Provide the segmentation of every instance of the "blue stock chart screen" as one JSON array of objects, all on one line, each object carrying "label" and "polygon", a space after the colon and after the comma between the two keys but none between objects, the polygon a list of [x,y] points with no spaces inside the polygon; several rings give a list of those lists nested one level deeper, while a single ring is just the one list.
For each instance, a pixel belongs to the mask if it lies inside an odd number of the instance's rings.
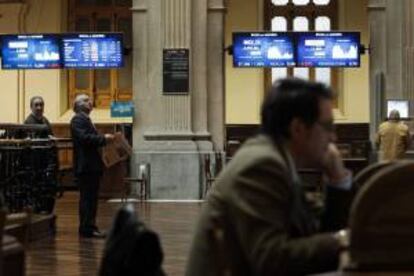
[{"label": "blue stock chart screen", "polygon": [[233,67],[288,67],[295,66],[295,57],[294,38],[292,33],[263,32],[253,33],[242,32],[238,33],[233,33]]},{"label": "blue stock chart screen", "polygon": [[63,57],[62,60],[64,68],[117,68],[123,66],[123,49],[122,40],[123,38],[121,33],[102,33],[100,34],[65,34],[62,38],[62,53]]},{"label": "blue stock chart screen", "polygon": [[61,57],[59,45],[60,40],[58,36],[53,34],[32,34],[28,35],[2,35],[2,45],[1,49],[2,55],[2,69],[56,69],[61,68]]},{"label": "blue stock chart screen", "polygon": [[356,32],[305,32],[301,33],[296,33],[297,53],[297,67],[360,67],[360,55],[359,51],[360,45],[360,33]]}]

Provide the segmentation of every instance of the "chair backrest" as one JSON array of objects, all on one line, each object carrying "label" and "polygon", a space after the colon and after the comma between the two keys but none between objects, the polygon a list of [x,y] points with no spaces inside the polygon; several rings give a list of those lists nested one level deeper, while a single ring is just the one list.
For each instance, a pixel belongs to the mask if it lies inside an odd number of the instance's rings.
[{"label": "chair backrest", "polygon": [[117,275],[130,276],[140,275],[155,276],[159,276],[164,275],[161,267],[163,255],[159,239],[157,234],[145,226],[138,218],[134,210],[133,206],[129,204],[121,208],[117,213],[110,232],[106,242],[100,270],[100,276],[113,276]]},{"label": "chair backrest", "polygon": [[145,163],[141,164],[140,163],[138,167],[137,178],[142,179],[148,179],[150,176],[150,169],[149,164]]},{"label": "chair backrest", "polygon": [[215,168],[214,173],[215,171],[215,176],[217,177],[219,173],[220,173],[223,168],[224,160],[225,157],[221,151],[217,151],[216,153],[215,151]]},{"label": "chair backrest", "polygon": [[380,171],[385,168],[393,165],[397,163],[396,162],[388,161],[386,162],[381,162],[372,164],[366,167],[362,170],[356,175],[355,176],[353,180],[353,185],[357,190],[361,188],[371,177]]},{"label": "chair backrest", "polygon": [[211,166],[211,161],[210,156],[209,154],[205,154],[204,157],[204,171],[207,182],[208,181],[212,180],[214,177],[212,173]]},{"label": "chair backrest", "polygon": [[350,216],[349,225],[351,230],[350,253],[352,260],[360,267],[373,268],[378,270],[387,269],[414,269],[414,206],[413,202],[414,196],[414,161],[400,161],[379,171],[367,180],[358,193],[352,205]]}]

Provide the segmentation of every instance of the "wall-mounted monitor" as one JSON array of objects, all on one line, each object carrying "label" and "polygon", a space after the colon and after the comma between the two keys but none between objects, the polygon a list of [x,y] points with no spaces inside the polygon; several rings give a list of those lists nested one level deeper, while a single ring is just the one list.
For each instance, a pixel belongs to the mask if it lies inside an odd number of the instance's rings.
[{"label": "wall-mounted monitor", "polygon": [[61,68],[61,57],[59,44],[60,42],[59,36],[54,34],[29,34],[25,35],[2,35],[1,51],[2,57],[2,69],[50,69]]},{"label": "wall-mounted monitor", "polygon": [[392,110],[396,110],[399,111],[400,115],[400,118],[409,118],[409,101],[407,100],[387,100],[387,118],[389,118],[390,113]]},{"label": "wall-mounted monitor", "polygon": [[122,67],[124,63],[123,56],[123,38],[122,33],[78,33],[74,34],[62,34],[62,62],[64,68],[87,68],[91,69],[108,68],[115,68]]},{"label": "wall-mounted monitor", "polygon": [[295,66],[295,58],[294,54],[295,50],[293,33],[285,32],[237,32],[233,34],[233,67],[288,67]]},{"label": "wall-mounted monitor", "polygon": [[297,54],[297,67],[360,67],[360,32],[296,32]]}]

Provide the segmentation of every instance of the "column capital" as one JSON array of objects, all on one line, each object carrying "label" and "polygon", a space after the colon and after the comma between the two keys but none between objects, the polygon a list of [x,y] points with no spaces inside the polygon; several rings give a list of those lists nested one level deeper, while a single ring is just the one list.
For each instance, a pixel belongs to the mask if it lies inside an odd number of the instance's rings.
[{"label": "column capital", "polygon": [[368,10],[382,10],[386,9],[387,4],[386,2],[388,1],[384,0],[370,0],[368,4]]},{"label": "column capital", "polygon": [[143,6],[135,6],[130,9],[132,12],[147,12],[148,8],[146,6],[142,5]]},{"label": "column capital", "polygon": [[209,0],[208,3],[208,11],[222,12],[226,12],[227,10],[226,4],[224,0]]},{"label": "column capital", "polygon": [[147,0],[134,0],[132,8],[130,10],[133,12],[147,12],[148,9],[147,4]]}]

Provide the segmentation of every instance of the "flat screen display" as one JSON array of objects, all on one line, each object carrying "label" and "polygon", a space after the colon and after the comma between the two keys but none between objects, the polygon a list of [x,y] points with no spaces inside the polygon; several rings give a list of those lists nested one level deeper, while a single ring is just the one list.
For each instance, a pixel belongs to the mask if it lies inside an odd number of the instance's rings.
[{"label": "flat screen display", "polygon": [[297,54],[297,67],[360,67],[360,55],[359,51],[360,43],[360,33],[356,32],[296,32]]},{"label": "flat screen display", "polygon": [[238,33],[233,33],[233,67],[288,67],[295,66],[295,53],[293,33],[263,32],[254,33],[246,32],[242,32]]},{"label": "flat screen display", "polygon": [[387,100],[387,118],[391,117],[390,116],[390,112],[393,110],[395,110],[399,111],[400,114],[400,118],[408,118],[409,116],[409,101],[407,100]]},{"label": "flat screen display", "polygon": [[2,45],[1,49],[2,55],[2,69],[50,69],[61,68],[61,57],[59,45],[60,41],[59,36],[52,34],[32,34],[28,35],[2,35]]},{"label": "flat screen display", "polygon": [[122,52],[123,48],[122,41],[122,35],[121,33],[79,34],[64,34],[62,37],[62,59],[63,67],[68,68],[117,68],[123,66],[123,56]]}]

